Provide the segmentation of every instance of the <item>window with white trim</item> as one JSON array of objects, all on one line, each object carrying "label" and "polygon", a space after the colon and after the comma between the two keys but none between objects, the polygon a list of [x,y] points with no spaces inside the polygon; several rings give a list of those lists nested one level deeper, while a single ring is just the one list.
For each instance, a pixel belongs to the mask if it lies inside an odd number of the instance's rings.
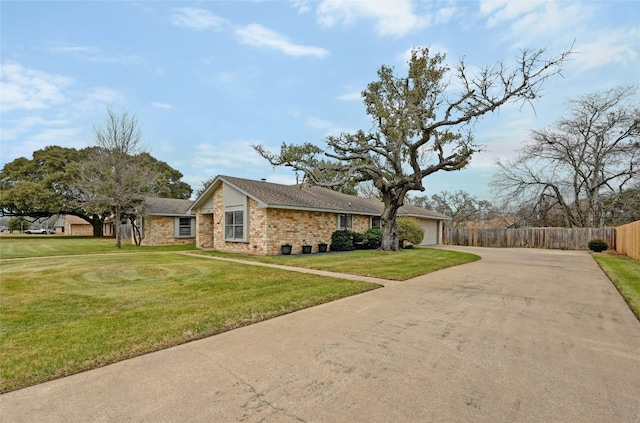
[{"label": "window with white trim", "polygon": [[341,230],[346,230],[344,229],[352,230],[353,226],[353,216],[350,214],[340,214],[338,218],[338,229]]},{"label": "window with white trim", "polygon": [[225,212],[225,240],[232,241],[245,241],[244,226],[244,211],[231,211],[229,212]]},{"label": "window with white trim", "polygon": [[377,216],[373,216],[371,217],[370,228],[375,229],[381,229],[381,217]]},{"label": "window with white trim", "polygon": [[175,238],[191,238],[195,236],[195,217],[179,217],[175,219]]}]

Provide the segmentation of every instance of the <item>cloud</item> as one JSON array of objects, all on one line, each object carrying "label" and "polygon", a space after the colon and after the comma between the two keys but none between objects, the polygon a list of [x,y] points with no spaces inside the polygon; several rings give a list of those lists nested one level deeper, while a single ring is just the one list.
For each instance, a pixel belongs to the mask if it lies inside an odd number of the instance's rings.
[{"label": "cloud", "polygon": [[276,50],[286,55],[295,57],[302,56],[313,56],[323,58],[329,55],[328,50],[319,47],[307,46],[292,43],[285,37],[277,33],[258,24],[251,24],[237,29],[236,28],[235,33],[240,43],[249,45],[260,48],[263,47]]},{"label": "cloud", "polygon": [[173,109],[173,107],[171,104],[167,103],[156,102],[152,102],[151,105],[151,106],[155,108],[166,109]]},{"label": "cloud", "polygon": [[228,25],[229,21],[216,15],[208,10],[194,8],[184,7],[180,8],[174,9],[175,13],[171,17],[171,21],[174,25],[191,29],[201,30],[205,29],[222,30]]},{"label": "cloud", "polygon": [[[326,27],[331,27],[339,24],[350,25],[361,19],[371,19],[376,21],[375,29],[380,36],[390,36],[401,37],[412,31],[426,27],[433,19],[427,16],[420,16],[414,13],[413,6],[410,0],[387,1],[361,1],[339,0],[325,0],[318,6],[316,11],[320,24]],[[447,18],[446,10],[440,17],[441,20]]]},{"label": "cloud", "polygon": [[73,79],[26,68],[17,63],[11,62],[0,64],[0,91],[2,94],[2,100],[0,106],[0,110],[3,112],[14,110],[30,110],[45,109],[50,107],[55,104],[62,103],[68,100],[61,91],[73,83]]},{"label": "cloud", "polygon": [[362,99],[362,95],[360,91],[352,91],[347,93],[346,93],[336,97],[337,100],[342,101],[358,101]]},{"label": "cloud", "polygon": [[109,55],[102,52],[99,48],[91,46],[56,46],[48,48],[48,51],[55,53],[69,54],[94,63],[112,63],[130,65],[144,64],[144,60],[137,55],[129,54],[125,54]]},{"label": "cloud", "polygon": [[627,30],[606,30],[593,32],[590,38],[593,40],[576,46],[577,53],[572,57],[578,69],[582,71],[589,70],[597,67],[614,63],[627,64],[638,60],[639,55],[638,42],[640,35],[638,28],[634,28]]},{"label": "cloud", "polygon": [[[254,166],[263,165],[267,162],[259,156],[251,146],[254,144],[261,144],[261,141],[251,140],[231,140],[226,142],[210,143],[201,143],[197,145],[190,159],[190,164],[195,168],[208,170],[211,175],[222,173],[228,172],[228,170],[233,170],[233,173],[241,172]],[[224,145],[228,147],[220,147]]]}]

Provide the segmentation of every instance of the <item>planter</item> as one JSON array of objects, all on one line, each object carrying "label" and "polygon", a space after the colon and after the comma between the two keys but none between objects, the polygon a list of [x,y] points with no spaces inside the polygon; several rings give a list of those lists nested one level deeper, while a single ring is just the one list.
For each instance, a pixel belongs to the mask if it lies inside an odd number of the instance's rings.
[{"label": "planter", "polygon": [[324,243],[319,243],[318,246],[318,251],[321,253],[327,252],[328,244]]},{"label": "planter", "polygon": [[303,244],[302,249],[303,254],[311,254],[312,248],[312,246],[310,245],[304,245]]},{"label": "planter", "polygon": [[292,251],[292,245],[288,244],[284,244],[286,245],[281,245],[281,253],[284,255],[290,255]]}]

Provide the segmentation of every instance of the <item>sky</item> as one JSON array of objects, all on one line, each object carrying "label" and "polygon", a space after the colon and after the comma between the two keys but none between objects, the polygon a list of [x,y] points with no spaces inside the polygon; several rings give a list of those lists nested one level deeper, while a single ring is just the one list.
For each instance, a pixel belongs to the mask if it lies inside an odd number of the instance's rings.
[{"label": "sky", "polygon": [[621,85],[640,84],[640,2],[636,1],[302,1],[1,1],[0,6],[0,166],[50,145],[79,148],[93,145],[93,127],[105,124],[108,107],[119,114],[126,112],[138,118],[144,147],[151,155],[178,170],[195,191],[217,174],[289,184],[296,183],[296,174],[289,168],[274,168],[250,147],[259,144],[276,153],[282,144],[311,142],[321,146],[328,135],[372,129],[371,118],[366,115],[360,94],[376,77],[381,65],[393,66],[398,76],[406,76],[411,48],[428,47],[433,52],[445,53],[450,67],[463,60],[472,70],[501,62],[511,66],[522,50],[546,48],[549,58],[573,46],[574,52],[560,74],[546,81],[540,97],[532,106],[508,105],[473,126],[474,139],[486,150],[473,156],[469,167],[457,172],[439,172],[424,179],[425,192],[411,195],[426,195],[463,190],[480,199],[493,199],[489,184],[497,159],[509,160],[526,141],[530,130],[550,127],[565,113],[569,99]]}]

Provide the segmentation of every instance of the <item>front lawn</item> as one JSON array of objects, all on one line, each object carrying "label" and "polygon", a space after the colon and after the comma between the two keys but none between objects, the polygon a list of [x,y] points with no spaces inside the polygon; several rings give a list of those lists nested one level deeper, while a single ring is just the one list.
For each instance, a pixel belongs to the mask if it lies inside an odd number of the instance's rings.
[{"label": "front lawn", "polygon": [[621,254],[599,253],[594,253],[593,256],[598,263],[621,294],[640,321],[640,261],[635,260]]},{"label": "front lawn", "polygon": [[468,253],[429,248],[416,248],[403,250],[399,252],[387,252],[375,250],[361,250],[346,252],[302,255],[257,256],[195,250],[194,253],[283,265],[359,275],[392,280],[405,280],[428,273],[446,268],[478,260],[479,256]]},{"label": "front lawn", "polygon": [[[0,319],[0,392],[6,392],[208,336],[326,302],[375,289],[378,285],[306,274],[219,261],[151,249],[124,248],[128,254],[89,254],[97,252],[115,252],[115,248],[108,249],[102,245],[103,240],[95,240],[97,247],[91,242],[81,249],[83,255],[50,257],[62,251],[77,251],[78,246],[73,238],[43,237],[38,241],[24,238],[26,245],[18,245],[7,239],[0,240],[0,296],[2,304]],[[35,259],[5,258],[24,254],[28,249]]]},{"label": "front lawn", "polygon": [[146,251],[158,251],[195,250],[195,246],[191,245],[158,247],[138,246],[123,241],[121,249],[115,248],[115,239],[58,235],[22,235],[2,234],[0,238],[0,258],[5,259],[14,258],[41,257],[84,254],[127,253]]}]

